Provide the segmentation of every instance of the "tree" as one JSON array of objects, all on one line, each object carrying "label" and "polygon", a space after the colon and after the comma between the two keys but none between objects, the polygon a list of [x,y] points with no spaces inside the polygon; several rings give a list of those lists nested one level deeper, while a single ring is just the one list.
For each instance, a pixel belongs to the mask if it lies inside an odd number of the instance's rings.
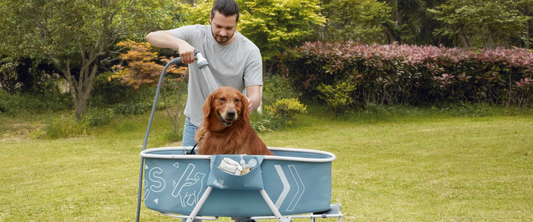
[{"label": "tree", "polygon": [[17,75],[15,71],[17,66],[19,65],[19,62],[9,57],[5,57],[0,60],[0,88],[1,88],[12,94],[16,92],[18,82],[17,79]]},{"label": "tree", "polygon": [[242,19],[238,27],[240,32],[255,43],[260,49],[264,61],[272,58],[289,47],[301,45],[302,40],[313,32],[314,25],[323,25],[325,21],[324,17],[320,15],[319,0],[259,0],[251,1],[239,0]]},{"label": "tree", "polygon": [[[160,64],[156,61],[159,59],[164,65],[174,58],[167,58],[163,56],[158,58],[158,52],[151,52],[152,46],[148,43],[136,42],[129,40],[120,42],[116,45],[129,49],[126,54],[120,54],[119,57],[124,61],[128,63],[125,66],[117,65],[113,67],[116,71],[116,72],[113,78],[121,79],[121,83],[133,86],[135,90],[139,90],[144,85],[155,87],[157,87],[160,76],[165,66]],[[176,134],[179,130],[181,116],[185,107],[185,101],[182,102],[186,88],[188,76],[188,69],[184,67],[178,67],[174,64],[167,68],[165,75],[165,84],[170,84],[173,89],[177,92],[177,109],[174,115],[170,114],[167,104],[165,93],[161,94],[166,107],[167,107],[167,114],[173,124],[173,129]]]},{"label": "tree", "polygon": [[[320,8],[318,5],[318,0],[238,0],[240,15],[237,30],[257,45],[261,51],[263,61],[269,60],[277,54],[291,46],[298,46],[304,38],[312,33],[314,25],[321,24],[325,22],[324,18],[319,14]],[[182,9],[190,13],[184,15],[184,23],[179,25],[194,24],[209,24],[209,16],[214,0],[206,0],[197,2],[194,6],[185,4],[181,4]]]},{"label": "tree", "polygon": [[69,90],[74,104],[77,120],[81,119],[85,112],[88,98],[92,89],[92,85],[98,69],[102,62],[108,61],[108,57],[114,44],[120,39],[128,36],[139,38],[138,33],[149,27],[156,28],[165,21],[169,21],[169,16],[163,12],[158,16],[154,13],[161,13],[159,9],[173,1],[167,0],[151,1],[145,0],[141,1],[129,0],[78,0],[74,1],[56,0],[45,1],[33,0],[24,1],[12,0],[7,0],[0,4],[0,9],[4,17],[0,21],[7,26],[1,29],[3,37],[13,32],[15,37],[7,37],[2,47],[13,54],[24,54],[32,56],[44,55],[52,62],[65,78],[69,85]]},{"label": "tree", "polygon": [[[514,6],[515,6],[516,10],[520,11],[521,15],[525,16],[528,18],[532,18],[533,16],[533,0],[520,0],[516,2]],[[525,25],[523,34],[518,38],[524,43],[520,46],[528,49],[530,48],[531,40],[531,33],[533,30],[532,25],[533,27],[533,24],[530,19],[528,20],[527,20]]]},{"label": "tree", "polygon": [[508,46],[511,38],[524,32],[526,23],[531,17],[522,15],[516,8],[513,1],[473,1],[449,0],[447,4],[443,4],[429,11],[435,15],[437,20],[442,21],[445,25],[441,28],[437,29],[435,33],[451,37],[455,40],[456,45],[461,45],[466,48],[473,47],[491,49],[495,46]]},{"label": "tree", "polygon": [[380,43],[385,42],[386,36],[382,26],[384,24],[392,24],[392,22],[389,18],[391,7],[386,3],[379,2],[375,0],[322,0],[322,9],[321,13],[326,17],[326,22],[324,29],[319,33],[323,33],[322,39],[328,42],[335,41],[356,41],[370,43]]}]

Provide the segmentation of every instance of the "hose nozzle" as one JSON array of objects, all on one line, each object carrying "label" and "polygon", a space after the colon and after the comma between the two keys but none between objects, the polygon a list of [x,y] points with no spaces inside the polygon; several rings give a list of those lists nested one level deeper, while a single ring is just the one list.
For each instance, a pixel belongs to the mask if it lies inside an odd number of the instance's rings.
[{"label": "hose nozzle", "polygon": [[206,59],[205,59],[201,53],[197,53],[196,55],[198,59],[197,63],[199,68],[200,68],[200,69],[209,64]]}]

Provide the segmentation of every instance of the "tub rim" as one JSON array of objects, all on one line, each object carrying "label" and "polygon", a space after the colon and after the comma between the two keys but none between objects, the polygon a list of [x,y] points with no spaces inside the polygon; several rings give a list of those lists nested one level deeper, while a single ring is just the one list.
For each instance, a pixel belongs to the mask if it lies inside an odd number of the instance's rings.
[{"label": "tub rim", "polygon": [[[332,162],[337,158],[334,154],[329,152],[316,150],[295,148],[268,147],[266,147],[272,151],[284,151],[293,152],[312,153],[324,155],[329,156],[328,158],[311,158],[297,157],[277,156],[273,156],[265,155],[264,158],[266,160],[278,160],[289,161],[306,162],[319,163]],[[191,147],[176,146],[178,147],[149,148],[145,150],[140,153],[141,157],[145,158],[164,159],[201,159],[210,160],[212,156],[208,155],[185,155],[181,154],[177,155],[150,154],[149,152],[161,151],[174,150],[189,150],[193,148]]]}]

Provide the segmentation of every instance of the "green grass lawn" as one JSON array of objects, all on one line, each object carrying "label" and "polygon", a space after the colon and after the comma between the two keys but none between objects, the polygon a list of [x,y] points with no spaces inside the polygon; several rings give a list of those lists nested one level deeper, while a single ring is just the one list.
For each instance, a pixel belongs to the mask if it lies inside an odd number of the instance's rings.
[{"label": "green grass lawn", "polygon": [[[283,130],[259,134],[267,146],[301,148],[327,151],[335,154],[337,158],[333,163],[332,203],[341,203],[345,221],[533,221],[533,118],[529,115],[495,115],[483,117],[452,117],[448,115],[418,115],[414,117],[396,117],[367,122],[363,114],[350,118],[330,118],[326,112],[310,113],[298,117],[293,127]],[[131,221],[135,220],[140,156],[149,114],[137,116],[121,116],[107,126],[92,129],[85,137],[52,140],[31,138],[32,132],[43,128],[36,117],[11,119],[0,116],[0,160],[0,221]],[[172,127],[162,112],[156,115],[148,145],[150,148],[167,146],[163,133]],[[141,213],[141,221],[180,221],[147,209],[143,206]]]}]

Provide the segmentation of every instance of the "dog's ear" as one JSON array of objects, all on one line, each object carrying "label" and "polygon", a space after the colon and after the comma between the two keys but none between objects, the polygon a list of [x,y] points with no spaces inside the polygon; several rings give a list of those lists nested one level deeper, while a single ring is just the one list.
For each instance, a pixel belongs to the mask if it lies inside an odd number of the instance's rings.
[{"label": "dog's ear", "polygon": [[204,103],[202,108],[202,112],[205,120],[206,119],[207,119],[210,114],[213,100],[214,100],[214,94],[210,94]]},{"label": "dog's ear", "polygon": [[239,93],[240,97],[239,100],[243,102],[240,103],[242,107],[241,106],[242,113],[241,111],[244,120],[247,121],[249,121],[250,117],[249,116],[249,106],[248,99],[241,93]]}]

